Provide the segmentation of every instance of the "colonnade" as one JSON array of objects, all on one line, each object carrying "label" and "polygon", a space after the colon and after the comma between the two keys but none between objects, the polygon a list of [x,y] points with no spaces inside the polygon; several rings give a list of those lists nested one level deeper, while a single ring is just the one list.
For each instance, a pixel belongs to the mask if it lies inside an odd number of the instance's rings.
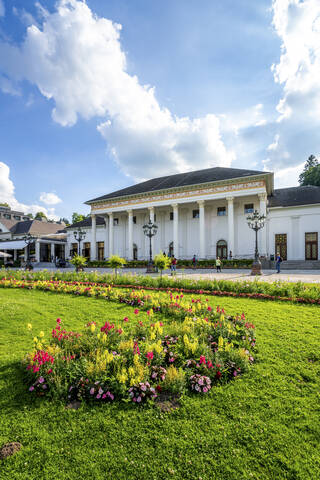
[{"label": "colonnade", "polygon": [[[105,236],[104,240],[105,258],[111,257],[114,253],[114,236],[113,232],[114,222],[114,212],[105,213]],[[234,196],[226,196],[228,208],[228,250],[235,254],[234,204]],[[199,246],[200,258],[205,258],[206,254],[205,247],[206,243],[205,216],[205,201],[200,199],[197,203],[199,208]],[[175,203],[171,205],[173,212],[173,247],[174,255],[179,258],[179,204]],[[127,240],[128,260],[133,260],[133,209],[127,209],[128,221],[128,236]],[[91,260],[96,260],[97,256],[96,241],[96,214],[91,214],[92,222]],[[265,255],[267,247],[267,238],[266,227],[261,231],[260,240],[260,252]],[[267,202],[267,194],[259,194],[260,208],[260,214],[266,214]],[[155,217],[154,206],[148,207],[149,217],[153,224]],[[152,239],[152,250],[154,253],[154,236]]]}]

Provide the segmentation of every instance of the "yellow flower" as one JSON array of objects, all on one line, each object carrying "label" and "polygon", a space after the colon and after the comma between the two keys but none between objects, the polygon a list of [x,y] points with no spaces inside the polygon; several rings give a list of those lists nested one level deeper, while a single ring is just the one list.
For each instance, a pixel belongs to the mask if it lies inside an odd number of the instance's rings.
[{"label": "yellow flower", "polygon": [[101,334],[99,332],[97,335],[98,340],[100,340],[101,336]]},{"label": "yellow flower", "polygon": [[28,330],[32,330],[32,325],[33,324],[29,323],[27,325]]},{"label": "yellow flower", "polygon": [[224,340],[222,336],[219,336],[218,343],[218,349],[221,350],[223,349],[224,345]]},{"label": "yellow flower", "polygon": [[38,338],[36,337],[33,338],[34,343],[37,343],[38,342]]},{"label": "yellow flower", "polygon": [[43,331],[40,331],[39,336],[41,338],[45,337],[43,336],[45,335]]},{"label": "yellow flower", "polygon": [[94,333],[96,328],[96,325],[95,324],[91,324],[90,327],[91,332]]}]

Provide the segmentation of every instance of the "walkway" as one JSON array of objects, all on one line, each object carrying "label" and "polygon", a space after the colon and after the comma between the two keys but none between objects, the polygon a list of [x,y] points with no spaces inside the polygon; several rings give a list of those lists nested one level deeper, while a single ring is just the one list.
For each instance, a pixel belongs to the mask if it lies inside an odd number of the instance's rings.
[{"label": "walkway", "polygon": [[[295,282],[300,281],[306,283],[311,283],[320,282],[320,270],[285,270],[278,274],[273,270],[265,270],[262,276],[256,277],[250,275],[250,270],[229,269],[217,274],[215,270],[199,269],[178,269],[176,276],[180,278],[190,278],[195,280],[202,279],[212,280],[215,279],[223,279],[237,281],[244,281],[242,280],[252,281],[258,278],[261,281],[273,282],[277,280]],[[133,269],[123,268],[120,273],[135,275],[145,275],[145,268]],[[96,270],[100,273],[112,273],[112,269],[105,268],[101,268]],[[90,273],[96,269],[90,268],[86,268],[85,271]],[[72,268],[60,269],[67,272],[75,270]],[[34,270],[35,272],[43,269],[36,267]],[[164,275],[170,276],[170,272],[166,271]],[[47,270],[57,270],[54,266]],[[152,274],[152,276],[159,276],[156,274]]]}]

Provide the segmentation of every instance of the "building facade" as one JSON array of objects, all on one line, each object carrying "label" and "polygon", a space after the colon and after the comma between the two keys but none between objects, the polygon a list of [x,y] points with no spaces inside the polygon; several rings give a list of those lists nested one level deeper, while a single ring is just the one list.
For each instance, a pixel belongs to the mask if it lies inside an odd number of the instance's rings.
[{"label": "building facade", "polygon": [[142,226],[150,220],[158,226],[158,232],[152,240],[152,249],[155,254],[161,251],[181,259],[189,259],[196,255],[198,259],[231,258],[252,258],[254,253],[254,232],[248,228],[246,217],[256,209],[267,216],[265,227],[259,233],[259,252],[261,257],[269,258],[279,252],[285,260],[318,260],[319,256],[318,238],[320,229],[320,187],[297,187],[274,190],[274,173],[220,167],[153,179],[85,202],[92,208],[90,217],[67,228],[67,239],[70,256],[78,251],[79,245],[74,238],[74,232],[81,228],[85,233],[85,237],[80,246],[80,252],[92,260],[102,260],[116,254],[129,259],[147,259],[149,254],[149,241],[144,235]]}]

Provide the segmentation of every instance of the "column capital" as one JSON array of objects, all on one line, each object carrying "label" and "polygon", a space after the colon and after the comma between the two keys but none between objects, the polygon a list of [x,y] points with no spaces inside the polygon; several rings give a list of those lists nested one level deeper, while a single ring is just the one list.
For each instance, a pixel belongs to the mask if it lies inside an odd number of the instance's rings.
[{"label": "column capital", "polygon": [[92,219],[95,219],[97,215],[98,214],[92,213],[90,215]]},{"label": "column capital", "polygon": [[178,203],[175,203],[171,205],[174,209],[178,208]]},{"label": "column capital", "polygon": [[151,212],[155,211],[154,210],[154,206],[150,206],[149,208],[148,206],[148,210]]},{"label": "column capital", "polygon": [[205,200],[200,200],[198,201],[197,202],[200,207],[203,207],[205,203]]},{"label": "column capital", "polygon": [[112,218],[113,216],[113,212],[109,212],[105,215],[109,216],[109,218]]},{"label": "column capital", "polygon": [[267,199],[267,194],[265,193],[262,193],[258,194],[259,199],[262,201],[266,201]]},{"label": "column capital", "polygon": [[233,196],[227,196],[226,199],[228,202],[233,202],[234,198]]},{"label": "column capital", "polygon": [[127,210],[127,212],[129,216],[133,214],[133,210],[132,209],[128,209],[130,210]]}]

